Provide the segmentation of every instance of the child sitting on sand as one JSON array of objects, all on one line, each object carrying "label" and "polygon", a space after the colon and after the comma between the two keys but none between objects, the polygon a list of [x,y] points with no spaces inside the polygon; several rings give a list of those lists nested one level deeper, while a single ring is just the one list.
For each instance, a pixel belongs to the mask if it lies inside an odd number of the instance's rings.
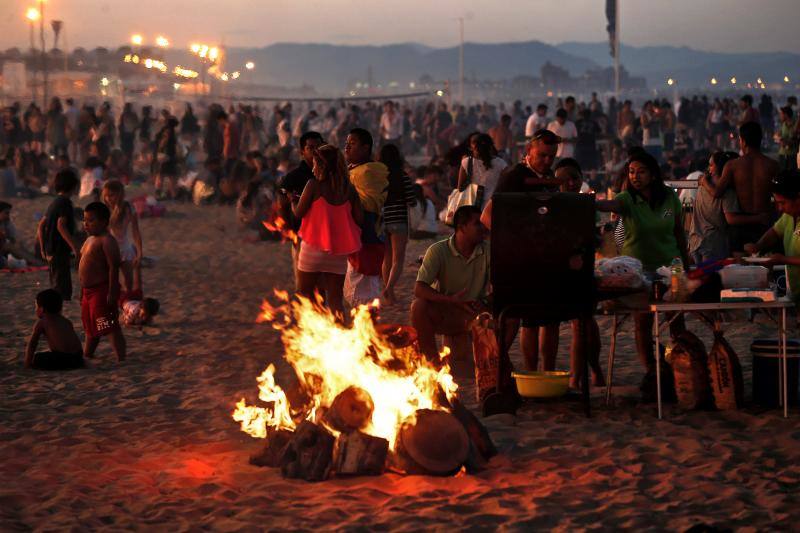
[{"label": "child sitting on sand", "polygon": [[[36,297],[36,314],[38,318],[27,344],[24,362],[25,367],[46,370],[63,370],[83,367],[83,360],[81,343],[73,327],[72,322],[61,315],[63,299],[59,293],[53,289],[47,289],[38,293]],[[36,352],[40,337],[43,333],[46,338],[51,351],[45,352]]]},{"label": "child sitting on sand", "polygon": [[80,251],[79,277],[82,288],[81,308],[82,312],[82,320],[86,336],[84,354],[88,358],[92,358],[102,335],[110,335],[112,347],[119,361],[124,360],[126,355],[125,340],[117,320],[118,315],[120,254],[117,242],[108,230],[110,211],[106,205],[100,202],[91,202],[84,210],[84,227],[89,236]]}]

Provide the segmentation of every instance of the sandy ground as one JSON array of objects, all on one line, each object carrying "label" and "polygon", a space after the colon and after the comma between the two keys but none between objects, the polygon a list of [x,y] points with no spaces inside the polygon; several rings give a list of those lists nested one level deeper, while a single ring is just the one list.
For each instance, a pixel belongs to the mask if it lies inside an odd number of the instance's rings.
[{"label": "sandy ground", "polygon": [[[280,362],[282,349],[277,333],[267,325],[253,323],[262,298],[276,288],[291,288],[289,249],[278,243],[246,244],[235,229],[233,208],[176,205],[165,218],[142,220],[146,254],[157,259],[155,267],[144,271],[146,293],[161,299],[163,312],[153,327],[126,331],[130,358],[121,365],[114,361],[108,343],[102,342],[98,357],[87,370],[49,374],[21,368],[25,339],[32,325],[34,295],[48,284],[46,272],[0,275],[0,529],[153,529],[157,530],[364,529],[615,529],[644,528],[682,530],[700,523],[745,530],[796,528],[800,474],[798,412],[786,421],[776,411],[749,407],[739,412],[683,412],[668,406],[665,421],[656,420],[655,407],[638,402],[636,386],[642,374],[633,352],[630,325],[620,336],[614,405],[605,407],[600,390],[594,391],[594,417],[585,419],[577,399],[527,403],[516,417],[498,416],[485,420],[502,454],[482,474],[446,479],[388,474],[375,478],[337,479],[318,484],[283,480],[278,471],[249,466],[248,459],[262,444],[241,432],[229,414],[242,395],[255,402],[257,376],[269,362]],[[750,370],[749,342],[752,337],[769,331],[766,323],[732,325],[728,337],[742,358],[749,396]],[[36,213],[45,210],[47,199],[15,202],[14,217],[22,235],[32,236]],[[385,317],[405,323],[415,268],[406,268],[399,293],[407,295],[399,306],[385,311]],[[79,327],[79,306],[76,300],[65,306],[65,313]],[[474,387],[463,381],[462,394],[473,408]],[[559,366],[565,367],[568,330],[564,328]],[[409,260],[424,252],[426,242],[410,245]],[[600,323],[607,346],[609,318]],[[709,336],[700,324],[690,321],[690,328]]]}]

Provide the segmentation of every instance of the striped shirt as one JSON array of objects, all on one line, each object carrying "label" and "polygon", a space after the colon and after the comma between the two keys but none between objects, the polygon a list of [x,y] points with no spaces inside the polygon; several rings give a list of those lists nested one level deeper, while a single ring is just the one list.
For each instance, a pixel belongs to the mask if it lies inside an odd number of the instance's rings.
[{"label": "striped shirt", "polygon": [[415,198],[413,185],[409,177],[404,173],[390,173],[389,178],[389,185],[387,198],[383,208],[383,212],[384,224],[408,224],[408,206],[415,205]]}]

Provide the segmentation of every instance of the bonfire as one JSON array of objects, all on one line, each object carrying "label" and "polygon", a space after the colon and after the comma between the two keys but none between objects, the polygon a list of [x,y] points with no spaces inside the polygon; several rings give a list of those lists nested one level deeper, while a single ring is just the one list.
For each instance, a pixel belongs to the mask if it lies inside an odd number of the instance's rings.
[{"label": "bonfire", "polygon": [[[276,291],[277,307],[265,299],[257,321],[269,323],[280,332],[285,351],[284,357],[296,373],[298,390],[289,395],[276,381],[276,368],[271,363],[257,379],[259,405],[250,405],[243,397],[237,404],[232,418],[241,424],[241,430],[253,437],[266,440],[264,452],[252,462],[269,466],[280,466],[287,477],[323,479],[332,473],[381,473],[388,464],[400,470],[430,473],[451,473],[467,462],[471,448],[479,448],[484,459],[493,454],[493,446],[484,442],[472,443],[475,424],[482,427],[457,400],[457,386],[450,372],[445,348],[439,361],[431,361],[417,350],[413,329],[401,326],[375,325],[373,306],[360,306],[352,311],[350,325],[344,325],[317,299],[298,297],[290,299],[287,292]],[[306,465],[298,467],[301,457],[306,457]],[[485,430],[478,432],[488,440]]]}]

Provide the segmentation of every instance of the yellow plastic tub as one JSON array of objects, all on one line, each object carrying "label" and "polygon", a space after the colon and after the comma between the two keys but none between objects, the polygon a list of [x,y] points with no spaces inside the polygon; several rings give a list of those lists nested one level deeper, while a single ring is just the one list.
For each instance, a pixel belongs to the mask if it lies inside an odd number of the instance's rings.
[{"label": "yellow plastic tub", "polygon": [[538,371],[536,372],[513,372],[512,374],[516,381],[518,391],[521,396],[531,398],[553,398],[563,396],[568,390],[570,372],[560,371]]}]

